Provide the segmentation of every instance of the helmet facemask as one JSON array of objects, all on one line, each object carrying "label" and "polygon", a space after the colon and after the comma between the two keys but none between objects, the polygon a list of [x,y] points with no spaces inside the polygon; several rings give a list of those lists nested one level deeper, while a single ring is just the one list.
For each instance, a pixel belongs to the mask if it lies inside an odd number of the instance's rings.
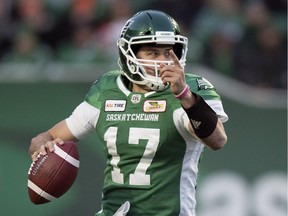
[{"label": "helmet facemask", "polygon": [[[155,91],[160,91],[165,89],[168,85],[163,83],[161,77],[159,77],[160,64],[173,65],[173,61],[161,61],[142,59],[138,59],[136,56],[140,46],[147,45],[162,45],[173,46],[173,50],[179,60],[181,66],[184,70],[186,60],[187,48],[187,43],[188,39],[180,35],[175,35],[174,32],[169,31],[156,31],[154,35],[150,35],[131,37],[129,41],[122,37],[119,39],[117,44],[119,48],[120,52],[120,57],[119,64],[122,69],[123,74],[132,82],[139,85],[146,85],[151,89]],[[154,68],[154,75],[148,74],[145,67]],[[126,68],[127,72],[123,67],[123,60],[127,67]]]}]

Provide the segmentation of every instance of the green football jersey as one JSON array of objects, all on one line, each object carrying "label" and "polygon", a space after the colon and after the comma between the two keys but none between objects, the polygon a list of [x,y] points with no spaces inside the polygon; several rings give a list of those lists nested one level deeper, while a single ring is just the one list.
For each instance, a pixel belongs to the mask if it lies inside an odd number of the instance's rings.
[{"label": "green football jersey", "polygon": [[[130,201],[130,209],[127,216],[173,216],[178,215],[195,216],[195,192],[198,164],[204,145],[189,133],[188,128],[189,120],[178,99],[174,97],[169,88],[160,92],[139,93],[130,91],[124,84],[119,71],[112,71],[105,74],[96,82],[92,85],[85,99],[85,103],[89,104],[98,112],[94,128],[102,142],[104,151],[107,158],[103,191],[102,209],[96,216],[112,216],[124,202]],[[211,84],[203,78],[192,74],[186,74],[186,81],[192,91],[202,96],[207,102],[211,101],[217,114],[225,118],[227,117],[223,110],[220,98]]]}]

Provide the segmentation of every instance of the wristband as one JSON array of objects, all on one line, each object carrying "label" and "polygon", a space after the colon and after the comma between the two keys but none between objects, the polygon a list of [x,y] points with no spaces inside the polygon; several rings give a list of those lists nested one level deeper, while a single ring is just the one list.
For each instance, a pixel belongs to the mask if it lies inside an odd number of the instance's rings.
[{"label": "wristband", "polygon": [[190,89],[190,87],[186,84],[185,88],[183,90],[180,94],[176,95],[175,96],[174,94],[175,98],[180,99],[184,98],[189,91]]},{"label": "wristband", "polygon": [[191,107],[187,109],[183,108],[189,118],[196,135],[200,138],[205,138],[211,135],[217,126],[218,118],[216,114],[212,109],[203,99],[203,98],[196,94],[192,93],[196,98],[196,103]]}]

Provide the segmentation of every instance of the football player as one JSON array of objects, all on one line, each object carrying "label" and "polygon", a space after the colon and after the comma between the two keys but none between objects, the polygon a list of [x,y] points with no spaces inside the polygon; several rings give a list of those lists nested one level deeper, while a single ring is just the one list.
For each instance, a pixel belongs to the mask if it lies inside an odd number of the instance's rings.
[{"label": "football player", "polygon": [[195,191],[198,168],[198,162],[205,145],[214,150],[220,149],[227,143],[227,137],[222,123],[228,120],[228,115],[224,111],[220,97],[211,83],[204,78],[190,73],[185,73],[185,65],[188,39],[181,34],[179,27],[175,20],[163,11],[148,10],[139,12],[130,18],[122,29],[117,45],[119,49],[119,62],[120,70],[110,71],[101,76],[91,87],[84,101],[77,106],[71,115],[47,131],[38,135],[31,140],[30,153],[33,161],[40,152],[44,154],[48,151],[53,151],[55,142],[61,144],[65,140],[82,140],[88,133],[96,132],[101,139],[105,155],[107,159],[103,191],[102,208],[95,216],[125,215],[150,216],[195,216]]}]

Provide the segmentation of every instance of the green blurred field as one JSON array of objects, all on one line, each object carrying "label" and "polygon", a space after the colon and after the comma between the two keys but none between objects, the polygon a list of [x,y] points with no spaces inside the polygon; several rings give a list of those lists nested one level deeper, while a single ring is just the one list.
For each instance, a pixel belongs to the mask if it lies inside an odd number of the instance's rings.
[{"label": "green blurred field", "polygon": [[[79,143],[80,158],[81,162],[78,178],[72,188],[61,198],[51,203],[37,206],[30,202],[27,191],[27,173],[31,162],[28,152],[28,147],[33,136],[47,129],[57,122],[70,115],[76,105],[82,101],[89,87],[89,83],[80,84],[70,83],[64,83],[10,84],[0,83],[0,90],[1,108],[0,118],[0,215],[7,216],[39,215],[44,216],[84,216],[92,215],[100,208],[103,162],[102,152],[96,136],[92,135]],[[285,174],[287,173],[287,162],[286,158],[287,148],[287,109],[261,109],[244,106],[223,97],[223,102],[230,119],[225,125],[229,140],[227,146],[221,151],[213,152],[207,149],[200,164],[199,183],[201,188],[201,181],[212,172],[232,171],[238,175],[250,184],[263,175],[275,171]],[[280,212],[288,211],[280,206]],[[251,212],[242,216],[252,216]],[[202,204],[200,200],[199,205],[200,211]]]}]

